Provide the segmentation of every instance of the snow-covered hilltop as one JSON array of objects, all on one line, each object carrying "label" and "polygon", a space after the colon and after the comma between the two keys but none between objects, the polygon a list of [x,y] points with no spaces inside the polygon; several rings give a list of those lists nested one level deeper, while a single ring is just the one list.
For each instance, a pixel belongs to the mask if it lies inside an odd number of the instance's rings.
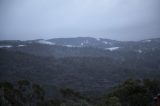
[{"label": "snow-covered hilltop", "polygon": [[112,53],[123,53],[121,54],[130,53],[141,55],[148,53],[156,52],[160,50],[160,38],[154,39],[150,39],[138,41],[119,41],[101,38],[83,37],[78,37],[76,38],[57,38],[45,40],[43,39],[34,40],[24,41],[11,41],[0,41],[0,49],[7,49],[24,52],[30,53],[36,55],[38,54],[47,56],[51,56],[56,54],[56,56],[96,56],[105,56],[109,53],[111,53],[110,55],[112,55]]}]

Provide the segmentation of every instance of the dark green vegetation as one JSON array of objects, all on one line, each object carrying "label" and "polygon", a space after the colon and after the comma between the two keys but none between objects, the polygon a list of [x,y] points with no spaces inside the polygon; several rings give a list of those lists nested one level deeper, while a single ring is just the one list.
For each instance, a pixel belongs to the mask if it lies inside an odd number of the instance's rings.
[{"label": "dark green vegetation", "polygon": [[154,96],[156,96],[160,91],[160,81],[158,80],[151,80],[147,79],[140,81],[142,80],[135,80],[129,79],[122,84],[117,87],[113,88],[113,90],[109,93],[103,98],[102,97],[104,104],[107,104],[107,106],[152,106],[154,103],[154,99],[153,101]]},{"label": "dark green vegetation", "polygon": [[146,55],[145,57],[141,58],[137,58],[133,56],[129,58],[123,62],[114,60],[112,58],[108,57],[75,57],[57,58],[59,59],[52,57],[40,57],[22,53],[20,52],[15,52],[2,49],[0,49],[0,79],[3,80],[8,80],[12,81],[21,79],[25,79],[38,83],[49,86],[52,85],[60,87],[67,87],[71,88],[88,93],[95,94],[90,92],[98,91],[101,92],[114,86],[116,84],[129,78],[141,79],[148,78],[155,78],[159,79],[160,74],[159,67],[160,57],[156,57],[153,55],[150,56]]},{"label": "dark green vegetation", "polygon": [[[71,89],[65,88],[67,89],[60,89],[56,92],[60,94],[59,95],[58,97],[52,98],[46,95],[45,91],[42,86],[41,86],[37,84],[32,83],[26,80],[20,80],[16,82],[12,82],[3,81],[5,82],[0,82],[0,106],[90,106],[88,101],[90,100],[80,95],[80,93],[76,92]],[[53,88],[52,90],[54,90]]]},{"label": "dark green vegetation", "polygon": [[[37,84],[32,83],[26,80],[20,80],[16,82],[9,82],[5,81],[0,83],[0,105],[3,106],[151,106],[154,104],[153,97],[160,92],[160,81],[156,80],[149,80],[147,79],[142,81],[140,80],[132,80],[131,79],[127,80],[118,86],[114,87],[110,92],[108,92],[99,98],[95,98],[97,99],[91,97],[89,98],[81,95],[80,93],[68,88],[65,88],[57,90],[57,93],[60,95],[53,98],[46,95],[46,92],[42,86]],[[56,89],[51,89],[54,90]]]},{"label": "dark green vegetation", "polygon": [[[122,42],[104,39],[97,40],[93,38],[75,38],[71,39],[60,39],[44,40],[22,41],[0,41],[0,81],[4,83],[6,81],[13,82],[8,85],[12,88],[6,91],[12,94],[6,98],[10,101],[11,99],[8,97],[15,97],[11,103],[18,105],[24,105],[28,103],[34,103],[30,105],[35,105],[38,103],[43,105],[49,103],[48,105],[57,104],[63,106],[83,106],[87,105],[108,106],[147,106],[152,104],[152,99],[159,91],[160,61],[160,39],[155,39],[133,42]],[[21,94],[14,94],[18,89],[18,93],[22,89],[21,85],[26,87],[27,91],[24,93],[22,90]],[[23,100],[20,99],[27,98],[27,94],[34,95],[31,102],[27,99]],[[118,47],[120,48],[113,50],[107,48],[113,48]],[[126,80],[128,79],[139,79],[137,80]],[[18,81],[24,79],[28,81]],[[35,89],[41,89],[40,91],[36,91]],[[151,79],[149,80],[143,80],[144,79]],[[118,85],[123,82],[124,84]]]}]

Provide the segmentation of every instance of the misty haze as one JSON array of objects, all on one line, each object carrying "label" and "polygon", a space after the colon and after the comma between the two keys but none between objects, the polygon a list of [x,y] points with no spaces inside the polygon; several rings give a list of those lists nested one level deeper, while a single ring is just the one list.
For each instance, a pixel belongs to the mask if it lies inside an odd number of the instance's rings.
[{"label": "misty haze", "polygon": [[160,0],[0,0],[0,106],[160,106],[160,11]]}]

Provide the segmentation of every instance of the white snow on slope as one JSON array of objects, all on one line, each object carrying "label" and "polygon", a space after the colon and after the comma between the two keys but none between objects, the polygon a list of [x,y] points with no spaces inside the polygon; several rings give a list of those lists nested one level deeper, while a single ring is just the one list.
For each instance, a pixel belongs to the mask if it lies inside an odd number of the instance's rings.
[{"label": "white snow on slope", "polygon": [[0,48],[10,48],[14,46],[11,45],[0,45]]},{"label": "white snow on slope", "polygon": [[142,42],[151,42],[151,40],[149,39],[145,40]]},{"label": "white snow on slope", "polygon": [[142,53],[143,51],[142,50],[138,50],[138,53]]},{"label": "white snow on slope", "polygon": [[72,45],[65,45],[63,46],[70,47],[75,47]]},{"label": "white snow on slope", "polygon": [[97,41],[100,41],[102,39],[100,38],[96,38]]},{"label": "white snow on slope", "polygon": [[82,46],[85,44],[83,43],[79,44]]},{"label": "white snow on slope", "polygon": [[112,47],[110,48],[105,48],[105,50],[107,50],[114,51],[119,49],[121,47]]},{"label": "white snow on slope", "polygon": [[82,44],[81,46],[69,45],[63,45],[63,46],[71,48],[78,47],[82,47]]},{"label": "white snow on slope", "polygon": [[85,41],[80,43],[81,46],[85,46],[84,45],[89,43],[88,39],[87,41],[86,39]]},{"label": "white snow on slope", "polygon": [[55,45],[55,43],[44,40],[39,40],[38,43],[42,44],[51,45]]},{"label": "white snow on slope", "polygon": [[104,44],[110,44],[106,41],[103,41]]},{"label": "white snow on slope", "polygon": [[27,45],[25,45],[18,45],[18,47],[23,47]]}]

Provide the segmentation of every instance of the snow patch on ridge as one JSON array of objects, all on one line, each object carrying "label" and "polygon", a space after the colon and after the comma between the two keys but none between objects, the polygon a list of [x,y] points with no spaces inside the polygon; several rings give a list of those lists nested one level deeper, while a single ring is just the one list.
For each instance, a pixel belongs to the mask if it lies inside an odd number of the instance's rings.
[{"label": "snow patch on ridge", "polygon": [[18,47],[23,47],[27,45],[25,45],[18,45]]},{"label": "snow patch on ridge", "polygon": [[71,48],[79,47],[83,47],[84,44],[82,43],[80,46],[76,45],[63,45],[63,46]]},{"label": "snow patch on ridge", "polygon": [[103,41],[104,44],[110,44],[106,41]]},{"label": "snow patch on ridge", "polygon": [[79,44],[82,46],[85,44],[83,43]]},{"label": "snow patch on ridge", "polygon": [[114,51],[119,49],[121,47],[113,47],[109,48],[105,48],[105,50]]},{"label": "snow patch on ridge", "polygon": [[65,45],[63,46],[70,47],[74,47],[76,46],[70,45]]},{"label": "snow patch on ridge", "polygon": [[144,52],[142,50],[138,50],[138,53],[142,54],[140,53]]},{"label": "snow patch on ridge", "polygon": [[14,46],[11,45],[0,45],[0,48],[10,48]]},{"label": "snow patch on ridge", "polygon": [[100,41],[102,39],[100,38],[96,38],[97,41]]},{"label": "snow patch on ridge", "polygon": [[39,40],[38,43],[42,44],[51,45],[55,45],[55,43],[44,40]]},{"label": "snow patch on ridge", "polygon": [[146,40],[142,41],[144,42],[151,42],[153,40],[148,39]]}]

